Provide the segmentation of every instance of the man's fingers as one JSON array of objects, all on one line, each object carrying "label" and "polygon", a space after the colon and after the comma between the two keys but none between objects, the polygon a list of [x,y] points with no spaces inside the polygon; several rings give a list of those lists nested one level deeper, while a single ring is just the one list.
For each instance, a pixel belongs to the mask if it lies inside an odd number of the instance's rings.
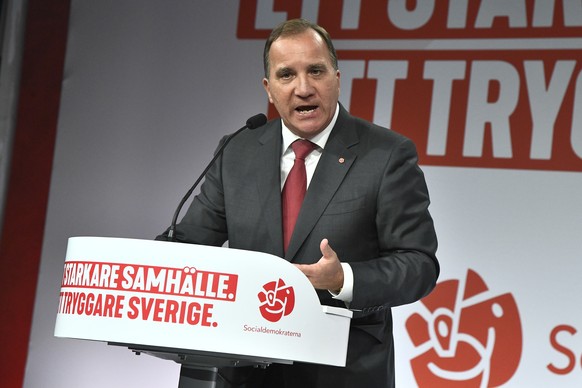
[{"label": "man's fingers", "polygon": [[313,273],[312,265],[310,264],[294,264],[296,267],[308,277],[310,277]]},{"label": "man's fingers", "polygon": [[312,264],[294,264],[310,281],[316,289],[326,289],[335,291],[341,289],[343,285],[343,271],[338,257],[336,253],[331,247],[327,239],[323,239],[320,244],[320,249],[323,257],[317,262]]},{"label": "man's fingers", "polygon": [[329,244],[329,242],[327,239],[323,239],[320,244],[320,249],[323,257],[327,258],[331,258],[332,257],[335,255],[335,251],[333,250]]}]

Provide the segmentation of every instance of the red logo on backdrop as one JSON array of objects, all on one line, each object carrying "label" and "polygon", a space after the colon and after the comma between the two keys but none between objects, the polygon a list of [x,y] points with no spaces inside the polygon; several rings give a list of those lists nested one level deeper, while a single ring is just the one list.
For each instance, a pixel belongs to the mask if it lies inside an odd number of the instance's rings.
[{"label": "red logo on backdrop", "polygon": [[495,296],[476,272],[469,270],[464,285],[458,280],[450,280],[439,283],[433,292],[421,301],[425,309],[410,316],[405,324],[410,337],[419,354],[410,361],[416,381],[420,387],[493,387],[502,385],[510,379],[517,369],[521,357],[522,347],[522,335],[520,317],[514,298],[510,293]]},{"label": "red logo on backdrop", "polygon": [[295,303],[295,296],[293,286],[287,286],[282,279],[278,279],[278,281],[273,281],[265,284],[258,296],[260,302],[259,309],[262,316],[267,320],[271,322],[277,322],[284,316],[288,315],[293,311]]}]

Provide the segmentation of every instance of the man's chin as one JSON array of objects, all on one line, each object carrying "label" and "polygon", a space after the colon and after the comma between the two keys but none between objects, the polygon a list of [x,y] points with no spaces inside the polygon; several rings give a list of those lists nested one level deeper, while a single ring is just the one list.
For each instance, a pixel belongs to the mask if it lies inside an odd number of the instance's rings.
[{"label": "man's chin", "polygon": [[322,131],[325,127],[324,123],[319,120],[302,119],[304,120],[294,120],[291,126],[288,126],[293,133],[303,138],[310,138],[316,135]]}]

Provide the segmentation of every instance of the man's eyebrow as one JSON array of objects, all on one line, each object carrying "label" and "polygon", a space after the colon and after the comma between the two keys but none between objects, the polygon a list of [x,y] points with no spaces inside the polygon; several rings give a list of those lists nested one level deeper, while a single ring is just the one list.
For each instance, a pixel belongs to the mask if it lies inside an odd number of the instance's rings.
[{"label": "man's eyebrow", "polygon": [[294,71],[291,68],[287,67],[282,67],[277,69],[275,74],[279,76],[285,74],[291,73]]},{"label": "man's eyebrow", "polygon": [[326,69],[326,65],[323,63],[317,63],[309,65],[309,70],[324,70]]}]

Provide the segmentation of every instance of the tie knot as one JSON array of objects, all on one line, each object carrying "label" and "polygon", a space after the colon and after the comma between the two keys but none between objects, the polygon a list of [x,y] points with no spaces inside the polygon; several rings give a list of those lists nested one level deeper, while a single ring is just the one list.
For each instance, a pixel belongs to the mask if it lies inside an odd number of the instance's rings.
[{"label": "tie knot", "polygon": [[307,155],[308,155],[315,149],[316,145],[308,140],[303,139],[299,139],[292,143],[291,146],[295,154],[295,157],[298,159],[304,160]]}]

